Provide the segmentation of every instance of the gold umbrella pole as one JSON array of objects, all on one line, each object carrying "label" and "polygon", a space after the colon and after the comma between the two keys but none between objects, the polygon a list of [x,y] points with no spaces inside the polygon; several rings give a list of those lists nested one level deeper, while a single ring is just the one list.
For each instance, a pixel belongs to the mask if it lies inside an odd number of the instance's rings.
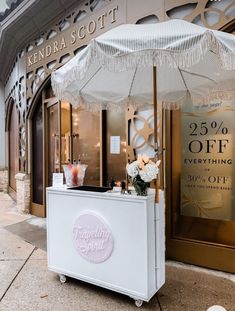
[{"label": "gold umbrella pole", "polygon": [[[153,66],[153,97],[154,115],[154,145],[156,156],[157,161],[158,159],[158,120],[157,101],[157,70],[156,66]],[[157,175],[156,182],[156,193],[155,200],[157,204],[159,201],[159,190],[158,181],[158,177]]]}]

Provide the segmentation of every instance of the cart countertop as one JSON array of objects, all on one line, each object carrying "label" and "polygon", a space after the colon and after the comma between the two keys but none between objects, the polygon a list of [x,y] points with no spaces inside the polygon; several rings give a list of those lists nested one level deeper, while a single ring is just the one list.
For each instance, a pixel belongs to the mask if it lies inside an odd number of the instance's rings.
[{"label": "cart countertop", "polygon": [[79,190],[74,190],[70,188],[70,189],[65,185],[64,185],[60,187],[48,187],[47,189],[47,193],[56,193],[66,195],[89,197],[95,197],[100,198],[102,197],[107,199],[130,200],[146,200],[151,198],[152,199],[155,195],[155,189],[148,189],[148,195],[146,196],[138,196],[135,194],[122,194],[119,190],[119,192],[114,191],[100,192],[91,191]]}]

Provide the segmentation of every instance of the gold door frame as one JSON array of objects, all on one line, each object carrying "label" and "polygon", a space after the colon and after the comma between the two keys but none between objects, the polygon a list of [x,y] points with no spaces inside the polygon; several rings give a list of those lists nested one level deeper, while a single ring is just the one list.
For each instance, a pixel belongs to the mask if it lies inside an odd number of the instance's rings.
[{"label": "gold door frame", "polygon": [[[50,105],[48,106],[53,105],[59,101],[55,98],[45,99],[45,89],[43,89],[41,93],[42,95],[41,102],[42,108],[42,112],[43,134],[43,157],[42,161],[43,169],[43,205],[35,203],[31,200],[30,213],[36,216],[41,217],[46,217],[46,195],[47,179],[46,175],[48,170],[47,153],[48,152],[47,131],[48,126],[47,123],[47,119],[46,114],[47,112],[45,106]],[[33,165],[32,160],[31,163],[31,197],[32,199],[33,187],[33,182],[32,178],[34,173],[33,170]],[[30,119],[30,128],[32,134],[32,132],[32,118],[33,112]],[[31,159],[33,159],[33,151],[31,147],[30,153],[31,155],[30,154]],[[31,134],[31,146],[33,146],[32,138]]]},{"label": "gold door frame", "polygon": [[[49,152],[48,145],[48,108],[54,105],[58,104],[58,128],[59,134],[61,130],[61,104],[56,97],[52,97],[47,99],[45,97],[45,90],[44,89],[42,94],[43,114],[43,126],[44,130],[43,141],[43,164],[44,162],[43,169],[43,204],[45,211],[45,218],[46,216],[46,187],[48,187],[48,150]],[[59,169],[60,171],[61,155],[61,143],[60,134],[59,135]]]}]

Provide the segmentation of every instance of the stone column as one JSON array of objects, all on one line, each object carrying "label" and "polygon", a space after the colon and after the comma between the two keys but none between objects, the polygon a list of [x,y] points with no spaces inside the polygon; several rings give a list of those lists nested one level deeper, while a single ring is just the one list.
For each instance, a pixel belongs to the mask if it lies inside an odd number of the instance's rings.
[{"label": "stone column", "polygon": [[8,167],[6,156],[6,143],[5,124],[5,108],[6,110],[5,103],[5,88],[3,83],[1,81],[0,83],[0,140],[1,144],[0,151],[0,168],[5,168],[5,170],[7,165]]},{"label": "stone column", "polygon": [[16,183],[16,196],[17,206],[18,210],[25,213],[29,213],[30,209],[30,202],[31,198],[30,191],[30,175],[28,175],[24,173],[19,173],[15,175]]},{"label": "stone column", "polygon": [[0,191],[4,191],[2,192],[7,193],[8,191],[9,180],[8,175],[8,169],[5,167],[0,167]]}]

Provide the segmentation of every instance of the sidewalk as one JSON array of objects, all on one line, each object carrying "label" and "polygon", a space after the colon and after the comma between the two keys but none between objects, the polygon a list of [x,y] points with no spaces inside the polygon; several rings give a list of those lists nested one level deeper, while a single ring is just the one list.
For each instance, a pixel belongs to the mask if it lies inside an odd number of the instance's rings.
[{"label": "sidewalk", "polygon": [[[68,279],[67,283],[61,284],[56,274],[47,270],[47,255],[41,240],[44,239],[43,230],[43,221],[29,215],[22,215],[17,212],[16,205],[7,194],[0,193],[0,311],[85,311],[95,311],[138,310],[130,298],[74,279]],[[141,309],[155,311],[206,311],[211,305],[221,305],[228,311],[235,311],[235,276],[172,262],[167,262],[166,273],[166,283],[155,297],[148,303],[144,303]],[[31,244],[22,238],[25,233],[19,230],[21,222],[28,223],[30,230],[28,234]],[[33,223],[40,226],[31,227]]]}]

